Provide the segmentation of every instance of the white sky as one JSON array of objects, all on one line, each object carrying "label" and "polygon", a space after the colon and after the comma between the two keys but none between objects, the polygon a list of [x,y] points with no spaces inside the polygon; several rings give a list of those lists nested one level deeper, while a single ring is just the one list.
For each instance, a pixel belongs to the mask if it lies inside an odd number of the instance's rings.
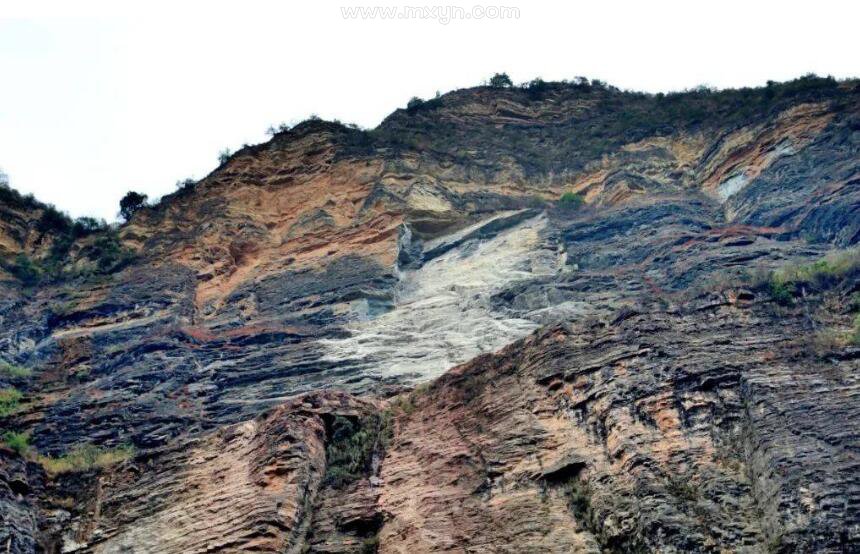
[{"label": "white sky", "polygon": [[[175,181],[189,177],[201,178],[214,168],[219,150],[264,141],[269,124],[298,121],[313,113],[371,127],[410,98],[474,85],[497,71],[507,71],[516,83],[540,76],[549,81],[583,75],[604,80],[619,87],[651,91],[676,90],[703,84],[726,87],[763,84],[767,79],[784,80],[809,72],[845,77],[860,75],[857,27],[860,6],[850,1],[631,1],[519,2],[515,0],[489,0],[481,6],[519,6],[519,18],[454,20],[445,24],[433,19],[344,19],[340,6],[452,6],[451,0],[388,2],[384,0],[318,2],[270,1],[30,1],[4,0],[0,5],[0,166],[9,174],[12,185],[73,214],[115,218],[119,198],[130,188],[157,197],[173,190]],[[461,3],[470,13],[474,4]]]}]

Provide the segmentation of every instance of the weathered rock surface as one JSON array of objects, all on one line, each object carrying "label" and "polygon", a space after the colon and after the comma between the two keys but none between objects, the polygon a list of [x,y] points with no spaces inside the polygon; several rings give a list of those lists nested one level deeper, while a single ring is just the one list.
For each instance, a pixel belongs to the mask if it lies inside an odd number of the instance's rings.
[{"label": "weathered rock surface", "polygon": [[[0,420],[0,429],[29,432],[33,451],[57,457],[81,445],[135,445],[137,456],[116,466],[51,477],[10,450],[0,450],[0,550],[106,552],[403,552],[852,551],[860,548],[857,352],[845,347],[826,357],[811,355],[811,339],[821,328],[850,329],[858,280],[849,273],[837,289],[809,291],[788,309],[740,286],[738,275],[817,259],[830,248],[853,246],[860,240],[860,106],[857,83],[807,79],[765,89],[652,97],[597,86],[551,84],[537,90],[469,88],[394,114],[372,132],[311,120],[260,145],[243,149],[207,178],[137,213],[117,234],[137,258],[90,275],[101,234],[76,239],[60,257],[39,203],[0,196],[0,359],[31,369],[30,377],[0,373],[0,386],[21,389],[21,405]],[[53,277],[27,287],[20,280],[19,255],[29,256]],[[344,448],[361,457],[345,482],[334,477]],[[577,208],[554,202],[564,192],[578,192],[586,202]],[[345,440],[337,425],[345,420],[357,430]]]},{"label": "weathered rock surface", "polygon": [[36,551],[39,537],[39,511],[35,499],[39,496],[41,481],[38,470],[12,451],[0,448],[0,520],[0,544],[6,552],[23,553]]},{"label": "weathered rock surface", "polygon": [[844,423],[858,421],[858,360],[821,364],[781,358],[780,353],[804,329],[799,317],[772,327],[769,316],[721,299],[677,312],[643,312],[609,323],[551,327],[492,356],[479,358],[446,374],[415,401],[415,409],[400,419],[394,447],[383,464],[382,506],[392,515],[380,532],[382,550],[444,551],[463,547],[477,551],[714,551],[849,551],[859,547],[857,494],[860,476],[856,451],[860,432]]},{"label": "weathered rock surface", "polygon": [[94,487],[97,493],[69,527],[64,545],[78,544],[77,552],[206,552],[219,550],[277,552],[293,549],[303,540],[310,523],[311,509],[325,471],[325,418],[335,415],[354,416],[375,408],[371,404],[340,394],[308,396],[288,402],[259,418],[224,428],[195,440],[141,457],[117,471],[98,477]]}]

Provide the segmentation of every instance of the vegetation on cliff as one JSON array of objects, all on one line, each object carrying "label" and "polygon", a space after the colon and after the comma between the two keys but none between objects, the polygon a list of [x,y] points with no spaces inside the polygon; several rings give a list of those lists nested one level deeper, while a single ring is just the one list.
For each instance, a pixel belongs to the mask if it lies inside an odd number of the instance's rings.
[{"label": "vegetation on cliff", "polygon": [[23,397],[23,393],[15,388],[5,388],[0,390],[0,417],[7,417],[17,412],[22,406],[21,401]]},{"label": "vegetation on cliff", "polygon": [[110,448],[99,447],[91,444],[87,444],[76,447],[66,454],[59,456],[46,456],[40,455],[35,458],[43,466],[48,473],[55,475],[65,473],[84,471],[96,468],[104,468],[127,460],[134,456],[135,450],[133,446],[127,445]]},{"label": "vegetation on cliff", "polygon": [[766,292],[776,303],[786,306],[794,304],[796,297],[815,292],[823,292],[847,283],[852,283],[860,279],[860,250],[856,249],[834,250],[815,262],[800,264],[788,264],[773,270],[754,270],[746,272],[741,281],[755,290]]},{"label": "vegetation on cliff", "polygon": [[3,361],[0,361],[0,377],[23,378],[29,377],[32,373],[30,369],[19,365]]},{"label": "vegetation on cliff", "polygon": [[334,488],[341,488],[368,475],[372,467],[373,457],[383,455],[391,436],[391,415],[388,411],[354,420],[341,416],[335,416],[330,425],[330,438],[326,446],[326,468],[325,483]]}]

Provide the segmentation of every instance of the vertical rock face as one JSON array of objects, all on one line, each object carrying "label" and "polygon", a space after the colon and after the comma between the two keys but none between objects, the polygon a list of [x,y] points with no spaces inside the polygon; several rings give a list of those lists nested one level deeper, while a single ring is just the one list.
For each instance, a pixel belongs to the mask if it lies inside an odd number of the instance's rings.
[{"label": "vertical rock face", "polygon": [[0,545],[8,552],[20,553],[33,552],[37,548],[39,536],[39,510],[33,499],[40,494],[41,479],[35,467],[29,467],[26,461],[10,452],[0,449]]},{"label": "vertical rock face", "polygon": [[343,395],[322,394],[291,401],[259,418],[227,427],[199,439],[156,453],[147,460],[137,460],[118,471],[99,477],[95,487],[98,493],[79,519],[75,519],[63,543],[83,552],[189,552],[236,551],[276,552],[295,550],[304,539],[310,526],[311,510],[326,469],[326,427],[324,419],[335,414],[352,416],[375,409],[375,405]]},{"label": "vertical rock face", "polygon": [[[860,241],[860,105],[856,83],[807,78],[765,89],[646,96],[578,82],[525,89],[471,88],[395,113],[371,132],[313,120],[239,152],[208,177],[141,211],[117,231],[97,230],[74,235],[46,207],[8,191],[0,196],[0,389],[21,392],[0,411],[0,430],[29,434],[29,454],[0,447],[0,547],[13,552],[571,552],[842,552],[860,549],[857,350],[852,344],[860,287],[857,261],[819,262],[827,251]],[[137,454],[111,466],[97,459],[56,470],[83,447],[105,452],[130,446]],[[756,275],[776,268],[801,275],[791,285]]]},{"label": "vertical rock face", "polygon": [[[859,441],[856,426],[847,428],[842,421],[858,421],[857,359],[818,365],[804,359],[775,362],[773,355],[788,345],[803,323],[794,317],[776,329],[757,307],[741,308],[723,299],[680,313],[643,312],[610,324],[550,328],[495,355],[478,359],[447,374],[416,400],[415,410],[402,418],[395,445],[383,465],[383,504],[392,516],[381,532],[383,550],[397,551],[403,543],[420,551],[442,551],[462,544],[478,550],[589,551],[708,551],[718,548],[734,551],[842,551],[856,548],[858,461],[852,451]],[[836,413],[840,418],[816,417],[815,413]]]}]

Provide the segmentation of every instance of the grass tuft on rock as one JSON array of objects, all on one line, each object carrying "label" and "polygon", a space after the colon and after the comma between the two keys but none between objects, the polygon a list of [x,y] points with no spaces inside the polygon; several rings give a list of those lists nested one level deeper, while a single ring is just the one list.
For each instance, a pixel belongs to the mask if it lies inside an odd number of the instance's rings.
[{"label": "grass tuft on rock", "polygon": [[29,441],[29,434],[20,432],[8,431],[2,434],[2,443],[8,448],[22,455],[27,454],[30,448]]},{"label": "grass tuft on rock", "polygon": [[823,258],[812,263],[786,266],[771,272],[768,285],[772,296],[778,303],[783,303],[796,293],[799,288],[804,287],[819,291],[830,290],[849,277],[860,274],[860,248],[851,250],[835,251],[827,254]]},{"label": "grass tuft on rock", "polygon": [[0,376],[4,376],[14,378],[28,378],[31,374],[31,370],[27,368],[6,362],[0,361]]},{"label": "grass tuft on rock", "polygon": [[37,459],[47,472],[54,475],[68,473],[86,471],[91,469],[108,467],[127,460],[133,457],[135,452],[134,446],[126,445],[108,449],[89,444],[75,448],[66,454],[58,457],[45,456],[39,455]]},{"label": "grass tuft on rock", "polygon": [[3,389],[0,389],[0,417],[6,417],[13,414],[19,410],[21,406],[21,401],[23,394],[15,388],[7,388]]},{"label": "grass tuft on rock", "polygon": [[782,306],[792,306],[796,297],[804,291],[811,292],[821,292],[833,289],[851,279],[860,277],[860,248],[832,251],[820,259],[811,263],[787,265],[771,271],[759,270],[748,273],[743,276],[743,281],[753,289],[765,292],[773,301]]},{"label": "grass tuft on rock", "polygon": [[856,346],[860,346],[860,314],[857,315],[854,320],[853,325],[853,331],[851,337],[851,341],[852,345]]}]

